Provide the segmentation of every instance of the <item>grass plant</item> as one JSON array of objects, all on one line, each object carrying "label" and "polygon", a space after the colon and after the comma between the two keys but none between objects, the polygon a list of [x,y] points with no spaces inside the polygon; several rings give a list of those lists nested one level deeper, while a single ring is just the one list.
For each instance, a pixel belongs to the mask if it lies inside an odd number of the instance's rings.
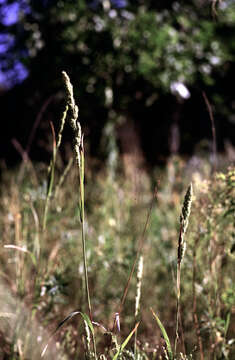
[{"label": "grass plant", "polygon": [[178,245],[177,268],[177,279],[176,283],[177,291],[176,289],[177,294],[177,298],[176,321],[176,325],[175,340],[174,351],[176,355],[177,348],[177,344],[179,337],[179,332],[180,310],[180,297],[181,269],[181,264],[183,260],[185,254],[186,248],[186,244],[185,235],[188,225],[189,218],[191,210],[191,206],[193,194],[193,189],[192,184],[190,184],[187,191],[185,196],[181,214],[180,217],[180,227]]},{"label": "grass plant", "polygon": [[[80,219],[82,227],[81,231],[82,233],[82,240],[83,258],[84,272],[86,293],[88,309],[89,313],[90,321],[92,321],[92,313],[90,295],[88,279],[87,260],[86,249],[85,226],[85,210],[84,187],[84,171],[85,173],[84,164],[84,154],[83,135],[80,124],[78,121],[78,107],[75,103],[73,92],[73,87],[67,74],[64,70],[62,73],[64,81],[67,98],[66,113],[68,108],[68,114],[71,127],[73,131],[74,137],[74,150],[76,158],[76,162],[78,167],[79,177],[80,203]],[[95,360],[97,359],[96,350],[96,345],[95,340],[94,331],[92,331],[92,336],[94,355]]]}]

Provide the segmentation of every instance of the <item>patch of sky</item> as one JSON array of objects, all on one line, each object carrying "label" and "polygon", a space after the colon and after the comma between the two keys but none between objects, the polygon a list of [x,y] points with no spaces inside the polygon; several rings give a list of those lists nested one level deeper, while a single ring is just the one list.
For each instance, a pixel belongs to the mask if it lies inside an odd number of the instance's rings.
[{"label": "patch of sky", "polygon": [[[114,8],[120,9],[125,8],[128,4],[127,0],[109,0],[110,6],[112,6]],[[93,1],[89,1],[88,3],[91,8],[95,9],[100,5],[102,5],[103,1],[106,1],[104,0],[91,0]]]},{"label": "patch of sky", "polygon": [[0,34],[0,56],[8,50],[9,50],[9,49],[14,43],[14,38],[9,34]]},{"label": "patch of sky", "polygon": [[176,94],[180,96],[180,97],[184,99],[188,99],[190,97],[190,93],[187,87],[181,82],[176,81],[176,82],[171,83],[170,88],[172,93],[176,95]]},{"label": "patch of sky", "polygon": [[0,85],[4,87],[5,89],[9,89],[20,83],[28,77],[28,72],[27,70],[22,63],[15,61],[11,68],[6,71],[5,71],[4,67],[4,63],[0,63]]},{"label": "patch of sky", "polygon": [[18,20],[19,14],[20,11],[26,13],[28,13],[30,10],[27,0],[16,1],[11,3],[9,3],[5,0],[0,0],[0,20],[3,25],[8,26],[14,25]]},{"label": "patch of sky", "polygon": [[19,12],[22,11],[26,13],[30,11],[27,0],[16,1],[9,4],[6,0],[0,0],[0,23],[6,27],[5,33],[0,34],[0,83],[4,88],[8,89],[21,82],[28,76],[28,72],[22,63],[18,61],[11,58],[10,50],[14,43],[14,37],[7,33],[7,28],[17,23],[19,16]]},{"label": "patch of sky", "polygon": [[4,5],[1,12],[1,21],[3,25],[8,26],[15,24],[17,22],[19,13],[19,5],[16,1],[15,3],[9,4],[4,4]]},{"label": "patch of sky", "polygon": [[115,6],[117,8],[123,8],[127,6],[127,1],[125,0],[114,0],[112,1],[111,1],[113,6]]}]

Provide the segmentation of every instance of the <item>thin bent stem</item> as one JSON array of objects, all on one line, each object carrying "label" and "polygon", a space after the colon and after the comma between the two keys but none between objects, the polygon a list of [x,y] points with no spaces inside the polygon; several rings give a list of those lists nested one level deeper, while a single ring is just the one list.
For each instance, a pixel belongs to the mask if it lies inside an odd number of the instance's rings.
[{"label": "thin bent stem", "polygon": [[[142,234],[142,235],[139,240],[136,254],[135,259],[130,272],[121,300],[117,312],[120,316],[122,311],[129,288],[130,284],[134,271],[135,270],[138,258],[143,248],[146,234],[152,211],[155,199],[157,199],[157,187],[156,187],[153,195],[149,210],[148,211],[146,220]],[[115,318],[112,329],[112,333],[114,331],[116,323],[116,318]]]},{"label": "thin bent stem", "polygon": [[202,92],[204,100],[206,104],[208,111],[211,123],[212,134],[212,138],[213,142],[212,141],[213,147],[213,174],[216,170],[217,164],[217,153],[216,136],[216,131],[214,118],[212,108],[210,103],[205,92]]},{"label": "thin bent stem", "polygon": [[56,148],[56,144],[54,128],[51,122],[50,124],[52,129],[53,139],[53,154],[51,162],[48,170],[49,174],[49,181],[48,186],[46,199],[44,211],[43,220],[43,231],[45,230],[47,221],[47,216],[49,207],[49,203],[52,193],[53,186],[54,180],[54,174],[56,158],[56,152],[57,152]]},{"label": "thin bent stem", "polygon": [[[82,242],[83,260],[84,272],[85,280],[85,284],[87,301],[90,320],[92,321],[92,313],[90,297],[89,289],[88,274],[87,266],[86,251],[85,227],[85,212],[84,207],[85,209],[84,192],[84,153],[83,140],[82,138],[80,149],[80,163],[79,172],[80,194],[80,217],[82,228]],[[92,334],[92,339],[94,351],[95,359],[97,359],[95,337],[93,333]]]},{"label": "thin bent stem", "polygon": [[136,360],[137,356],[137,331],[135,332],[134,345],[134,357]]},{"label": "thin bent stem", "polygon": [[89,315],[92,322],[92,315],[90,297],[89,291],[88,274],[87,268],[86,249],[85,228],[85,221],[84,200],[84,152],[82,147],[81,152],[81,166],[79,170],[80,190],[80,199],[81,203],[80,208],[80,216],[82,227],[82,241],[83,257],[83,261],[85,278],[85,282],[86,292],[88,307]]},{"label": "thin bent stem", "polygon": [[199,239],[196,239],[194,246],[193,255],[193,281],[192,285],[193,289],[193,320],[196,334],[197,338],[198,345],[200,352],[200,360],[204,360],[204,355],[202,341],[200,333],[199,324],[197,313],[197,301],[195,285],[196,283],[196,254],[197,256],[196,252],[198,244]]},{"label": "thin bent stem", "polygon": [[49,208],[50,199],[52,195],[54,180],[55,166],[57,153],[61,143],[63,129],[64,127],[66,116],[67,116],[68,106],[66,106],[61,118],[60,123],[60,127],[59,129],[57,141],[56,142],[56,138],[54,128],[52,123],[50,122],[53,138],[53,153],[51,161],[48,169],[49,179],[47,191],[47,193],[45,205],[43,219],[43,231],[45,231],[46,227],[48,210]]},{"label": "thin bent stem", "polygon": [[58,193],[66,177],[70,170],[73,163],[73,158],[71,157],[61,176],[57,185],[55,189],[54,196],[56,199],[58,194]]},{"label": "thin bent stem", "polygon": [[[143,272],[143,255],[141,255],[139,259],[138,265],[137,276],[137,287],[136,291],[135,308],[135,323],[137,323],[137,318],[139,314],[140,310],[141,291],[142,282]],[[137,333],[138,329],[136,329],[134,340],[134,356],[136,360],[137,358]]]},{"label": "thin bent stem", "polygon": [[179,261],[178,260],[177,267],[177,300],[176,317],[176,325],[175,338],[174,351],[175,355],[176,355],[178,339],[179,339],[179,326],[180,308],[180,287],[181,265]]}]

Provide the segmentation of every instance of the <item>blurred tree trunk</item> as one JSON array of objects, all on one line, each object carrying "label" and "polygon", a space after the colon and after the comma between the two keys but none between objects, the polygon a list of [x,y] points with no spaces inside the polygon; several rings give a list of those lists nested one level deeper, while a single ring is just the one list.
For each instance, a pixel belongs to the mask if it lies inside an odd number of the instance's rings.
[{"label": "blurred tree trunk", "polygon": [[181,115],[182,103],[179,103],[179,101],[174,112],[172,116],[173,120],[171,127],[170,125],[169,142],[169,150],[171,155],[174,155],[179,153],[180,143],[180,135],[179,122]]},{"label": "blurred tree trunk", "polygon": [[140,170],[143,171],[144,167],[144,157],[142,151],[140,137],[136,128],[132,120],[128,119],[127,121],[120,126],[118,130],[118,134],[122,158],[125,176],[132,181],[135,181],[135,179]]}]

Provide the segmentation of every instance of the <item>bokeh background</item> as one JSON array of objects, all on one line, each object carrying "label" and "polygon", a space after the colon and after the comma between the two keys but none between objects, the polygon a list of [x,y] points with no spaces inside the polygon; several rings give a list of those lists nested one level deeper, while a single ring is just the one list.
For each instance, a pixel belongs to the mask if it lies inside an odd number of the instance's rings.
[{"label": "bokeh background", "polygon": [[[156,165],[165,164],[169,155],[178,153],[187,157],[197,154],[212,154],[212,127],[208,109],[203,92],[207,98],[214,116],[217,149],[234,161],[235,127],[235,101],[234,96],[235,4],[233,0],[214,1],[204,0],[187,1],[115,0],[0,0],[0,98],[1,116],[0,155],[3,163],[11,165],[21,160],[23,150],[33,160],[47,160],[51,153],[51,134],[50,121],[57,125],[63,103],[63,86],[61,78],[61,70],[67,71],[74,85],[75,94],[80,110],[80,118],[85,134],[88,154],[98,166],[115,161],[120,154],[151,170]],[[67,144],[64,148],[65,158],[71,144],[71,133],[67,128]]]}]

